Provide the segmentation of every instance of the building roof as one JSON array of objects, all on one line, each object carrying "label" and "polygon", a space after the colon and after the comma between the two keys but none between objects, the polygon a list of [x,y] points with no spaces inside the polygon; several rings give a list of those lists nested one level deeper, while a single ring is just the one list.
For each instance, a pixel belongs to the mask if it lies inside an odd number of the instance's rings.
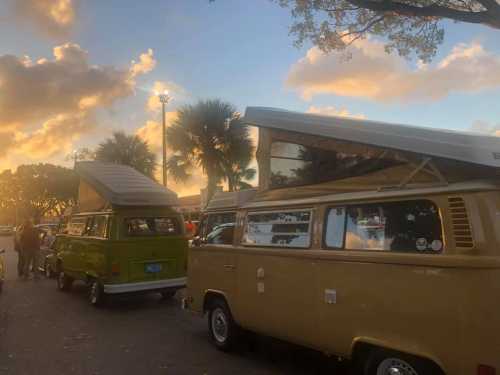
[{"label": "building roof", "polygon": [[245,114],[244,121],[247,125],[275,129],[319,136],[406,151],[468,162],[493,167],[500,167],[500,138],[464,132],[379,122],[341,117],[301,113],[278,109],[262,107],[248,107]]},{"label": "building roof", "polygon": [[93,187],[98,194],[104,199],[112,205],[125,206],[174,206],[178,204],[177,194],[161,185],[132,168],[127,166],[110,163],[106,163],[95,161],[84,161],[77,163],[75,169],[80,178]]}]

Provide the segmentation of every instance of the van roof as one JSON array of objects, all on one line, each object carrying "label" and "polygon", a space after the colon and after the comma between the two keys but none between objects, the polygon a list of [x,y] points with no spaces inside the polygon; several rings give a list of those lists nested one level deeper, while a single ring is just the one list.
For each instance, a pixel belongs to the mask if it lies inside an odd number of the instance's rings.
[{"label": "van roof", "polygon": [[92,186],[101,197],[111,204],[119,206],[174,206],[178,204],[178,199],[176,193],[166,188],[129,166],[93,161],[83,161],[77,163],[75,169],[80,178]]},{"label": "van roof", "polygon": [[211,211],[229,209],[234,209],[239,207],[253,198],[257,194],[257,189],[247,189],[243,190],[234,192],[216,192],[212,198],[208,203],[205,211]]},{"label": "van roof", "polygon": [[472,133],[388,123],[333,116],[328,116],[302,113],[279,109],[263,107],[247,107],[243,122],[248,125],[313,135],[400,150],[472,163],[493,167],[500,167],[500,138]]}]

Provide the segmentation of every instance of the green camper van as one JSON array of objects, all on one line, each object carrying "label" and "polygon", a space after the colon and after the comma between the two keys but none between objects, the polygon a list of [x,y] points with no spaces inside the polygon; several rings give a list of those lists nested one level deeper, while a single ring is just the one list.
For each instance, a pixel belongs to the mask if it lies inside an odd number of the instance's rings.
[{"label": "green camper van", "polygon": [[101,305],[109,295],[145,292],[159,292],[164,297],[172,297],[178,289],[185,287],[186,281],[187,252],[188,242],[185,235],[182,215],[175,211],[174,207],[177,203],[177,195],[129,167],[97,162],[82,162],[77,164],[76,170],[80,178],[78,213],[72,214],[63,233],[57,236],[55,243],[57,282],[60,291],[69,291],[73,282],[77,280],[85,282],[89,287],[89,302],[93,305]]}]

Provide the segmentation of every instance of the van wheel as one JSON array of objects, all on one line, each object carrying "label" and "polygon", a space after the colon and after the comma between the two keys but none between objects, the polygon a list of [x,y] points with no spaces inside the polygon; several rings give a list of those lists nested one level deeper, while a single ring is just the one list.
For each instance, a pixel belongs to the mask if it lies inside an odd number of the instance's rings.
[{"label": "van wheel", "polygon": [[45,262],[44,269],[44,273],[46,278],[50,278],[54,277],[54,273],[51,268],[49,263],[47,262]]},{"label": "van wheel", "polygon": [[57,280],[57,285],[59,290],[62,291],[67,291],[71,290],[73,279],[65,274],[64,271],[60,270]]},{"label": "van wheel", "polygon": [[238,332],[238,328],[232,317],[232,315],[226,303],[221,299],[217,298],[210,303],[208,318],[208,324],[211,337],[213,342],[218,349],[222,351],[231,351],[234,347],[237,341]]},{"label": "van wheel", "polygon": [[175,296],[176,292],[175,290],[166,290],[168,291],[164,291],[160,292],[161,296],[163,300],[167,300],[171,299]]},{"label": "van wheel", "polygon": [[371,352],[364,368],[363,375],[436,375],[443,375],[443,372],[432,362],[418,357],[394,351],[378,349]]},{"label": "van wheel", "polygon": [[90,281],[90,284],[88,298],[90,304],[94,306],[98,307],[102,306],[105,302],[106,298],[106,295],[101,284],[98,280],[94,279]]}]

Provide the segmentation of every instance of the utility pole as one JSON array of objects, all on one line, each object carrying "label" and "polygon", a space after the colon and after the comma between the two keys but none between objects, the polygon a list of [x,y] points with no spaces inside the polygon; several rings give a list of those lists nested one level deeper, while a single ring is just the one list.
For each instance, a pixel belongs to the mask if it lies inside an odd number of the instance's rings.
[{"label": "utility pole", "polygon": [[167,156],[166,133],[166,128],[165,107],[171,99],[169,95],[167,89],[162,93],[155,93],[157,94],[162,105],[162,146],[163,144],[162,151],[162,158],[163,156],[162,164],[163,180],[163,184],[166,188],[168,186],[167,175]]}]

